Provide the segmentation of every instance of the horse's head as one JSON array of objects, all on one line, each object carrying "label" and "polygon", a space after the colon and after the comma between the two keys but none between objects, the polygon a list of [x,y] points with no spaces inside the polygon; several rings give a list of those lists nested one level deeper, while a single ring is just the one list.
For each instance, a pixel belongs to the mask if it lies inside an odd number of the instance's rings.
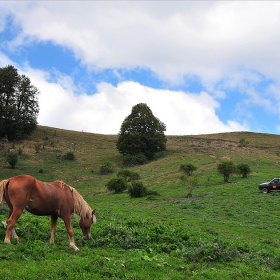
[{"label": "horse's head", "polygon": [[91,217],[87,216],[85,218],[81,218],[79,224],[80,227],[83,233],[83,239],[86,240],[90,239],[90,233],[91,225],[96,222],[95,211],[97,210],[93,210],[92,212],[92,216]]}]

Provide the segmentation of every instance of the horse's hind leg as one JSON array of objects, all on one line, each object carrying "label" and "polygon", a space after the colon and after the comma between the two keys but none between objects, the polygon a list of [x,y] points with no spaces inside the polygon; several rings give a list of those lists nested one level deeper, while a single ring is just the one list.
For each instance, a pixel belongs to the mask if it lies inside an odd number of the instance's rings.
[{"label": "horse's hind leg", "polygon": [[10,212],[7,221],[6,219],[7,224],[6,235],[4,241],[6,243],[10,243],[10,241],[11,235],[18,240],[18,237],[14,229],[14,226],[18,219],[21,215],[23,211],[23,209],[17,208],[12,208],[14,209],[10,210],[11,214]]},{"label": "horse's hind leg", "polygon": [[[12,230],[12,234],[11,234],[14,239],[16,239],[17,242],[19,242],[19,238],[14,228]],[[7,218],[6,221],[7,225],[8,224],[8,220],[10,217],[13,211],[13,209],[11,206],[9,209],[9,213]]]}]

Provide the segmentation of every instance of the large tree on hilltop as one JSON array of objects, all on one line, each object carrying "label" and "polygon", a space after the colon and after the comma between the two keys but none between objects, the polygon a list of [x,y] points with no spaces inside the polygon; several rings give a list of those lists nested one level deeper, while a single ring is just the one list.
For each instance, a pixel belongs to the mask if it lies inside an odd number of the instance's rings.
[{"label": "large tree on hilltop", "polygon": [[39,112],[38,97],[39,92],[37,88],[31,84],[30,80],[27,76],[18,74],[18,70],[14,67],[10,65],[0,69],[0,136],[6,137],[10,140],[19,139],[25,135],[31,134],[37,128],[37,117]]},{"label": "large tree on hilltop", "polygon": [[143,154],[147,159],[151,159],[154,157],[155,153],[166,150],[166,142],[167,140],[164,134],[166,127],[164,123],[154,116],[150,108],[144,103],[139,103],[133,107],[130,115],[126,117],[121,126],[117,143],[117,148],[120,153],[126,155],[134,155]]}]

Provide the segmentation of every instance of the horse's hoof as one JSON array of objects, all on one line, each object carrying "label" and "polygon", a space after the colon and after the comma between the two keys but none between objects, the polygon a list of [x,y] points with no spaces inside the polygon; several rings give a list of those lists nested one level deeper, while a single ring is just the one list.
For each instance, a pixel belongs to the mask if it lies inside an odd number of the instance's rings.
[{"label": "horse's hoof", "polygon": [[79,249],[76,245],[72,244],[71,246],[70,244],[70,249],[74,250],[75,251],[79,251]]},{"label": "horse's hoof", "polygon": [[4,243],[9,244],[11,244],[10,240],[5,238]]}]

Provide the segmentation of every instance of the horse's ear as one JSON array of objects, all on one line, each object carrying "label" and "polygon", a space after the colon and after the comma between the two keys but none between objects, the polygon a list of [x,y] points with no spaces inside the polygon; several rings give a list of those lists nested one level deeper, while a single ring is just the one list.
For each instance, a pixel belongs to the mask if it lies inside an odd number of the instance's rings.
[{"label": "horse's ear", "polygon": [[92,212],[92,214],[95,214],[96,210],[95,208]]}]

